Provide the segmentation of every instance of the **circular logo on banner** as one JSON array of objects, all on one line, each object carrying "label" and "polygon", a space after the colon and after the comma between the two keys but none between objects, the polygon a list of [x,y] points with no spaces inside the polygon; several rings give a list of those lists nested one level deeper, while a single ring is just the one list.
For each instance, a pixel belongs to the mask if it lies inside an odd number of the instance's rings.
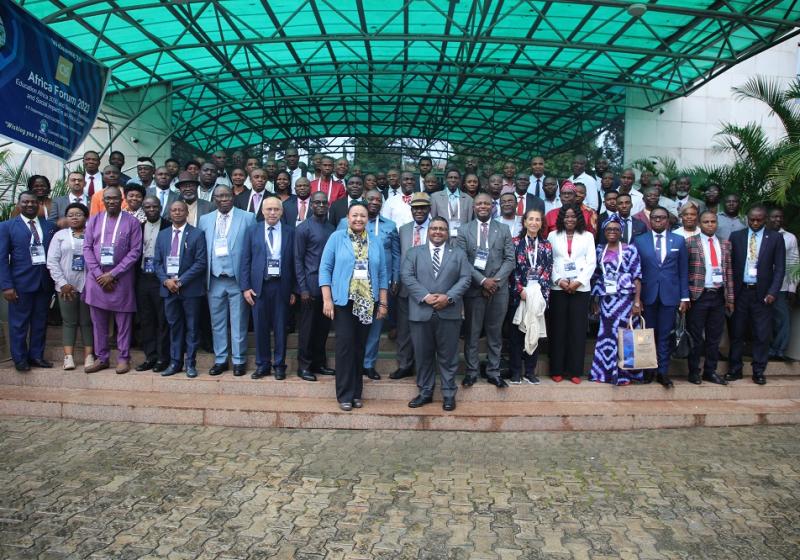
[{"label": "circular logo on banner", "polygon": [[40,122],[39,129],[39,133],[42,134],[47,134],[48,124],[46,119],[42,119]]}]

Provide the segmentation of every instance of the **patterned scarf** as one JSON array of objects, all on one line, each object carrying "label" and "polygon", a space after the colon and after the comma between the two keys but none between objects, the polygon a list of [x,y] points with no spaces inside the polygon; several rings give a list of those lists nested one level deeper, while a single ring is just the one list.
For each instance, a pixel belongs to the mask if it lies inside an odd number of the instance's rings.
[{"label": "patterned scarf", "polygon": [[[348,298],[353,301],[353,313],[363,325],[369,325],[373,323],[374,301],[369,275],[366,280],[357,280],[354,273],[350,283]],[[359,234],[354,233],[349,227],[348,234],[352,244],[356,261],[362,260],[368,262],[368,237],[366,229]]]}]

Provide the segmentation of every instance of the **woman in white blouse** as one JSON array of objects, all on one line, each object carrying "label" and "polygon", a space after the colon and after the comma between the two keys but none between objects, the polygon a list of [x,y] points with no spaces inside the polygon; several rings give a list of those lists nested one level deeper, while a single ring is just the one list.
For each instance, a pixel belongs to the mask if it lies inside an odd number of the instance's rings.
[{"label": "woman in white blouse", "polygon": [[580,383],[583,372],[584,354],[587,333],[590,298],[590,281],[596,266],[596,254],[594,236],[587,231],[583,213],[577,204],[563,205],[559,210],[555,231],[551,232],[548,239],[552,246],[554,260],[550,301],[551,332],[549,337],[550,375],[554,381],[559,382],[566,378],[576,384]]}]

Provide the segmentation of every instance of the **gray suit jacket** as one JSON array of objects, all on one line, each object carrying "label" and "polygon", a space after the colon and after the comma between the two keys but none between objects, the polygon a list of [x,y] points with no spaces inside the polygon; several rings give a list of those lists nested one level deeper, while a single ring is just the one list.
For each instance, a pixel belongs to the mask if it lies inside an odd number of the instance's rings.
[{"label": "gray suit jacket", "polygon": [[489,254],[485,270],[481,271],[474,268],[474,264],[478,242],[478,219],[469,222],[459,228],[456,245],[462,249],[466,254],[472,270],[472,284],[466,295],[471,296],[478,296],[481,291],[481,282],[486,278],[496,278],[502,285],[500,289],[506,289],[506,284],[510,275],[514,269],[514,249],[509,227],[494,220],[489,219],[489,229],[488,248]]},{"label": "gray suit jacket", "polygon": [[434,278],[432,260],[428,243],[411,248],[404,258],[401,273],[403,285],[407,287],[409,295],[409,321],[429,321],[435,309],[422,301],[427,294],[443,293],[455,302],[437,313],[441,319],[460,320],[462,316],[462,297],[470,286],[472,269],[463,251],[446,243],[442,246],[443,252],[439,275]]},{"label": "gray suit jacket", "polygon": [[[431,208],[430,213],[431,217],[436,217],[441,216],[450,221],[449,210],[449,191],[446,187],[444,190],[434,193],[431,197]],[[473,199],[467,194],[460,192],[460,197],[459,201],[460,209],[460,221],[462,225],[472,220],[474,216],[473,211]]]},{"label": "gray suit jacket", "polygon": [[[67,208],[71,202],[70,201],[70,194],[66,195],[60,196],[53,199],[50,211],[49,220],[55,222],[57,219],[65,217]],[[90,199],[86,207],[89,207],[91,203]]]},{"label": "gray suit jacket", "polygon": [[[167,189],[167,198],[166,202],[162,207],[161,212],[161,216],[165,218],[169,218],[169,209],[172,203],[180,198],[180,193]],[[146,192],[147,196],[154,196],[160,200],[160,198],[158,195],[158,188],[154,186],[148,188]]]}]

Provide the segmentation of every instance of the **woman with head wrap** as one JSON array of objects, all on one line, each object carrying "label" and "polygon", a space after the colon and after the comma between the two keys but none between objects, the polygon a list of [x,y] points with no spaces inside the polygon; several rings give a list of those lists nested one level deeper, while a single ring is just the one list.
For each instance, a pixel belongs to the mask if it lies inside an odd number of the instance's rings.
[{"label": "woman with head wrap", "polygon": [[638,252],[634,245],[621,243],[622,222],[616,214],[612,214],[602,225],[606,243],[597,246],[597,265],[592,280],[593,310],[600,315],[600,323],[590,375],[591,380],[619,385],[627,385],[633,380],[641,380],[643,375],[642,371],[621,370],[617,364],[618,356],[617,331],[620,326],[626,326],[631,315],[643,313],[640,299],[641,279],[641,267]]}]

